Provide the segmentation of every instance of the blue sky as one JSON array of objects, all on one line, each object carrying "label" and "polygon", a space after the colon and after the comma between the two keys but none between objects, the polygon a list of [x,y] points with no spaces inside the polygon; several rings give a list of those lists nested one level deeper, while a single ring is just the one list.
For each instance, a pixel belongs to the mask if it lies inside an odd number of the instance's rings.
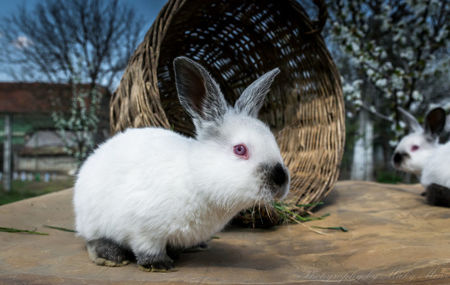
[{"label": "blue sky", "polygon": [[[168,0],[121,0],[124,2],[128,3],[136,8],[136,10],[142,14],[146,18],[148,18],[150,24],[153,21],[162,7]],[[38,0],[0,0],[0,18],[7,16],[15,12],[18,7],[24,3],[31,8],[36,5],[35,4],[41,2]],[[60,0],[63,1],[71,1],[69,0]]]},{"label": "blue sky", "polygon": [[[128,3],[135,8],[137,12],[141,14],[146,21],[145,30],[149,30],[148,29],[151,25],[161,9],[168,0],[122,0],[120,1]],[[30,10],[38,3],[41,1],[39,0],[0,0],[0,20],[6,16],[8,16],[14,13],[23,4],[27,5]],[[11,81],[12,79],[6,74],[0,72],[0,81]],[[70,0],[59,0],[62,1],[72,1]]]}]

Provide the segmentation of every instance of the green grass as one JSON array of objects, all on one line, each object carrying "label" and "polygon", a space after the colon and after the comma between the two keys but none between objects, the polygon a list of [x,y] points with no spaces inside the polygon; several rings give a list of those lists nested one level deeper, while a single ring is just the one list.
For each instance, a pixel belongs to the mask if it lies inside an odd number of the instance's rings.
[{"label": "green grass", "polygon": [[57,180],[49,182],[35,181],[13,181],[12,188],[10,192],[5,192],[2,185],[0,185],[0,205],[2,205],[29,198],[34,197],[53,192],[69,188],[73,186],[73,179],[68,179],[64,180]]},{"label": "green grass", "polygon": [[278,202],[274,202],[273,205],[274,208],[277,212],[284,224],[285,223],[290,223],[294,222],[296,223],[301,222],[305,222],[317,220],[321,220],[329,216],[329,213],[323,214],[325,215],[315,217],[308,214],[301,214],[296,211],[303,211],[305,207],[315,206],[324,204],[321,202],[310,204],[288,205],[284,203]]},{"label": "green grass", "polygon": [[332,230],[336,230],[344,232],[348,232],[348,229],[344,227],[340,226],[334,227],[330,227],[314,226],[315,225],[311,226],[312,228],[325,229]]},{"label": "green grass", "polygon": [[400,183],[403,181],[403,177],[402,177],[398,175],[394,172],[384,171],[380,171],[377,175],[376,177],[376,181],[380,183],[386,183],[393,184]]},{"label": "green grass", "polygon": [[5,227],[0,227],[0,232],[17,233],[35,234],[36,235],[48,235],[48,233],[36,232],[38,231],[32,230],[34,231],[20,229]]}]

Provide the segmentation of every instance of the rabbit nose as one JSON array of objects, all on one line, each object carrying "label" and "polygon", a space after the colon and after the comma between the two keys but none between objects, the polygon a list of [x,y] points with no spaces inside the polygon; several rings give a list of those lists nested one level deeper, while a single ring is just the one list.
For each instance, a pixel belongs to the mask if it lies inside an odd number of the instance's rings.
[{"label": "rabbit nose", "polygon": [[277,163],[273,168],[271,171],[270,176],[271,180],[278,186],[281,186],[287,182],[288,176],[285,169],[284,168],[280,163]]},{"label": "rabbit nose", "polygon": [[409,155],[407,153],[403,153],[397,152],[395,154],[394,152],[393,161],[395,165],[397,165],[401,164],[401,163],[404,158],[405,157]]}]

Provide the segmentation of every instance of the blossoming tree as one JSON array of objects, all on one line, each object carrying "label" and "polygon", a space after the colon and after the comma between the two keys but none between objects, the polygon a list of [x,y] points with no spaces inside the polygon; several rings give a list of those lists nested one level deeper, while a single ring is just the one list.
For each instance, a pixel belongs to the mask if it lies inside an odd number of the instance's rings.
[{"label": "blossoming tree", "polygon": [[[376,0],[372,1],[354,0],[338,1],[329,1],[332,27],[330,38],[338,46],[350,63],[353,70],[343,73],[343,84],[345,97],[350,118],[356,114],[360,119],[359,138],[355,144],[352,175],[356,179],[369,179],[373,166],[374,123],[377,130],[385,130],[379,135],[385,142],[384,149],[394,146],[405,131],[405,126],[402,122],[397,107],[403,107],[422,118],[431,103],[440,104],[448,98],[449,86],[447,81],[449,73],[449,39],[450,9],[448,0]],[[386,157],[390,151],[384,151]]]}]

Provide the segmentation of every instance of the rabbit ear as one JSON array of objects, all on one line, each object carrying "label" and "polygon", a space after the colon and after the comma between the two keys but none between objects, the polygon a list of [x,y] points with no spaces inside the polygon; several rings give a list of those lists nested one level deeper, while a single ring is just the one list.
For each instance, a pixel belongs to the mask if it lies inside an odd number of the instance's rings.
[{"label": "rabbit ear", "polygon": [[280,71],[279,68],[275,68],[260,77],[245,89],[235,104],[235,109],[239,112],[255,117],[257,117],[258,113],[262,106],[266,95],[268,92],[273,81],[276,76]]},{"label": "rabbit ear", "polygon": [[450,132],[450,115],[447,115],[446,119],[446,123],[445,130],[446,132]]},{"label": "rabbit ear", "polygon": [[193,118],[195,123],[196,120],[205,121],[216,121],[223,117],[227,110],[228,106],[222,94],[218,85],[215,81],[205,69],[204,67],[192,60],[186,57],[177,57],[174,61],[174,66],[176,86],[178,92],[178,96],[181,104],[184,108]]},{"label": "rabbit ear", "polygon": [[439,136],[442,131],[444,130],[446,122],[446,115],[445,110],[439,107],[433,109],[427,114],[425,122],[425,134],[431,137],[431,138],[435,138]]},{"label": "rabbit ear", "polygon": [[398,109],[401,113],[403,117],[404,122],[405,121],[412,132],[419,132],[423,131],[423,129],[422,127],[412,114],[411,114],[404,109],[400,107],[398,107]]}]

